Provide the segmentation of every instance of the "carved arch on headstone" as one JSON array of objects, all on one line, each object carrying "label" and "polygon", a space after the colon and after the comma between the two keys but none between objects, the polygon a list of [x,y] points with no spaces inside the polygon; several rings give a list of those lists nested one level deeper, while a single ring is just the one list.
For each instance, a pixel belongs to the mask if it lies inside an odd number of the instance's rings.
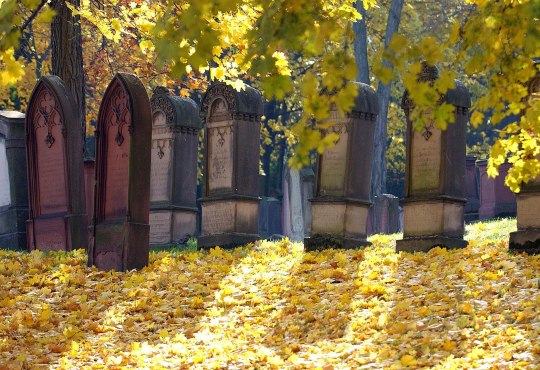
[{"label": "carved arch on headstone", "polygon": [[230,86],[224,83],[215,83],[210,86],[203,97],[201,105],[201,117],[204,123],[212,117],[217,115],[221,116],[225,115],[231,116],[239,112],[239,108],[237,92]]}]

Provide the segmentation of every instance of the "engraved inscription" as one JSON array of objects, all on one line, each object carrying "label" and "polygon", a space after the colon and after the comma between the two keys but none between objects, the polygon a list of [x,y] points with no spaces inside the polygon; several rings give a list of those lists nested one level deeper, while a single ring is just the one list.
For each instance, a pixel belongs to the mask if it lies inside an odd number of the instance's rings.
[{"label": "engraved inscription", "polygon": [[[63,212],[67,211],[67,184],[65,170],[65,162],[63,137],[60,135],[61,125],[54,125],[49,132],[48,126],[41,126],[36,128],[35,132],[37,151],[37,167],[40,214],[49,213]],[[51,134],[59,138],[59,142],[55,145],[49,148],[44,139]]]},{"label": "engraved inscription", "polygon": [[149,220],[150,224],[150,244],[165,244],[171,242],[171,212],[151,212]]},{"label": "engraved inscription", "polygon": [[226,232],[234,230],[235,218],[235,203],[230,201],[223,202],[216,202],[203,206],[202,213],[202,234],[213,234]]},{"label": "engraved inscription", "polygon": [[327,148],[322,156],[321,164],[320,187],[320,195],[344,195],[344,187],[347,162],[347,156],[349,137],[346,121],[344,120],[336,124],[327,131],[330,133],[337,133],[340,137],[333,148]]},{"label": "engraved inscription", "polygon": [[5,145],[5,141],[4,137],[0,137],[0,207],[3,206],[9,205],[11,201],[10,188],[10,183],[7,159]]},{"label": "engraved inscription", "polygon": [[126,136],[121,145],[117,145],[116,137],[117,131],[117,127],[111,126],[108,128],[107,143],[107,164],[106,173],[105,196],[105,219],[111,220],[125,217],[127,211],[128,195],[128,185],[129,147],[130,135]]},{"label": "engraved inscription", "polygon": [[128,205],[129,161],[129,157],[131,118],[131,114],[129,96],[122,86],[117,82],[112,91],[110,100],[105,114],[106,120],[104,125],[106,132],[107,147],[106,154],[107,161],[105,183],[105,206],[104,215],[106,220],[112,220],[122,218],[126,216]]},{"label": "engraved inscription", "polygon": [[441,155],[441,145],[442,133],[440,129],[433,127],[429,129],[431,134],[428,141],[424,135],[425,131],[421,132],[413,131],[412,135],[411,160],[411,192],[418,191],[437,191],[439,187],[440,181]]},{"label": "engraved inscription", "polygon": [[314,203],[312,206],[312,227],[311,234],[326,233],[342,234],[344,230],[345,218],[345,204],[338,204],[332,203],[328,204],[324,203]]},{"label": "engraved inscription", "polygon": [[162,140],[154,140],[152,146],[151,171],[151,176],[150,199],[152,202],[159,201],[166,201],[171,199],[171,172],[172,139],[164,139]]},{"label": "engraved inscription", "polygon": [[209,135],[208,141],[209,145],[208,162],[208,177],[209,191],[211,192],[218,189],[228,189],[232,188],[232,176],[233,168],[232,159],[233,155],[232,130],[232,126],[225,126],[223,127],[214,127],[208,129]]}]

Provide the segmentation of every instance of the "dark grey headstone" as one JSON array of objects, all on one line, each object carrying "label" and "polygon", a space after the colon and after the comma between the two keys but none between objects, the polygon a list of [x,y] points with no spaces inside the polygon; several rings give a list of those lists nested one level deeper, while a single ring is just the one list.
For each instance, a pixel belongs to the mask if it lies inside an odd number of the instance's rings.
[{"label": "dark grey headstone", "polygon": [[22,250],[27,248],[26,227],[26,221],[28,217],[28,204],[27,171],[25,140],[25,114],[14,111],[0,111],[0,248]]}]

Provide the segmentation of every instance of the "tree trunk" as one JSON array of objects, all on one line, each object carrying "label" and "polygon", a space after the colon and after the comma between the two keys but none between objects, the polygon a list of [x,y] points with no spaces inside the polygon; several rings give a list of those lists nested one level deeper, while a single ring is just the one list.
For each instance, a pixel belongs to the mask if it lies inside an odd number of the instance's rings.
[{"label": "tree trunk", "polygon": [[[391,82],[385,85],[379,81],[377,92],[379,104],[379,113],[377,119],[375,133],[372,174],[372,197],[384,193],[386,190],[386,152],[388,109],[390,100],[391,86]],[[388,17],[385,38],[385,48],[388,47],[390,41],[394,33],[398,31],[404,0],[392,0]],[[388,65],[387,61],[383,61],[384,65]]]},{"label": "tree trunk", "polygon": [[[73,94],[80,111],[80,122],[84,140],[86,129],[85,121],[86,115],[85,88],[85,78],[83,68],[82,43],[81,25],[79,16],[73,16],[71,11],[66,4],[66,0],[52,0],[50,6],[57,12],[51,24],[52,66],[52,74],[61,78],[64,82],[68,90]],[[80,6],[80,0],[69,0],[72,5],[76,6]]]},{"label": "tree trunk", "polygon": [[357,0],[356,5],[356,9],[362,15],[362,19],[354,23],[353,28],[355,36],[354,43],[354,52],[357,69],[357,81],[368,84],[370,83],[369,74],[369,68],[367,50],[367,41],[366,18],[366,12],[362,0]]}]

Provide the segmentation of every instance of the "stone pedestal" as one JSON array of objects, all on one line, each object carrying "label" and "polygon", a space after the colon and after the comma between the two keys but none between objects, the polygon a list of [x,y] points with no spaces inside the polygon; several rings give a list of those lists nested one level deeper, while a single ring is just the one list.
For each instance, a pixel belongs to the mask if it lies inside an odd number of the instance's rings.
[{"label": "stone pedestal", "polygon": [[[509,247],[511,250],[536,254],[540,253],[540,176],[533,181],[522,185],[521,191],[517,196],[517,231],[510,234]],[[536,76],[531,79],[527,84],[528,92],[527,102],[525,112],[529,107],[532,102],[538,102],[540,99],[540,72],[537,72]],[[540,57],[534,60],[535,67],[540,64]]]},{"label": "stone pedestal", "polygon": [[358,89],[358,94],[353,109],[345,116],[341,116],[337,110],[331,112],[330,127],[324,134],[333,133],[339,134],[339,139],[334,147],[326,149],[323,154],[318,156],[315,197],[311,199],[312,215],[310,236],[304,239],[305,250],[316,250],[328,248],[352,248],[366,246],[370,244],[366,239],[367,235],[367,222],[370,205],[371,169],[372,164],[373,142],[378,104],[376,93],[366,84],[355,83]]},{"label": "stone pedestal", "polygon": [[505,178],[511,165],[507,163],[502,164],[499,168],[499,175],[495,178],[490,178],[487,173],[487,159],[476,160],[476,165],[478,169],[480,180],[480,197],[479,220],[489,219],[497,217],[507,217],[516,215],[516,195],[504,184]]},{"label": "stone pedestal", "polygon": [[150,245],[155,246],[160,246],[183,243],[197,234],[197,207],[196,200],[197,172],[198,138],[199,132],[202,126],[199,116],[199,107],[192,99],[172,96],[166,88],[158,87],[154,91],[151,101],[153,118],[150,199],[151,203],[150,220]]},{"label": "stone pedestal", "polygon": [[478,220],[479,216],[480,200],[480,188],[479,175],[478,170],[476,166],[476,157],[472,156],[466,156],[466,194],[467,202],[465,206],[465,221],[467,222],[471,221]]},{"label": "stone pedestal", "polygon": [[208,89],[203,98],[201,105],[201,116],[205,124],[204,184],[203,197],[199,200],[202,208],[201,234],[198,240],[198,248],[210,248],[216,246],[229,248],[255,241],[259,238],[258,230],[259,210],[259,176],[260,122],[263,112],[263,102],[261,94],[255,89],[248,86],[243,91],[236,91],[230,86],[223,83],[214,83]]},{"label": "stone pedestal", "polygon": [[[464,85],[455,80],[455,89],[449,91],[441,100],[454,106],[455,123],[449,124],[445,132],[435,126],[433,120],[428,116],[426,126],[420,131],[414,130],[410,115],[413,105],[406,91],[401,103],[407,118],[407,147],[405,197],[402,201],[404,212],[404,238],[396,243],[396,251],[427,251],[434,247],[458,248],[465,247],[468,243],[463,239],[464,229],[464,210],[466,202],[466,189],[465,185],[466,169],[466,134],[467,116],[470,105],[470,96]],[[421,81],[435,81],[439,76],[436,68],[425,65],[420,77]]]},{"label": "stone pedestal", "polygon": [[95,265],[98,269],[122,271],[141,268],[147,265],[149,254],[149,211],[152,126],[151,108],[147,93],[141,82],[134,74],[117,73],[110,83],[103,97],[99,112],[96,133],[96,181],[94,225],[89,250],[88,262],[90,266]]},{"label": "stone pedestal", "polygon": [[78,248],[87,248],[88,238],[88,219],[86,208],[83,155],[84,147],[79,115],[74,98],[68,91],[63,81],[58,76],[46,76],[41,78],[33,90],[28,106],[26,118],[26,143],[28,168],[29,217],[27,223],[28,250],[70,250]]},{"label": "stone pedestal", "polygon": [[28,216],[27,165],[25,143],[25,115],[19,112],[11,111],[0,111],[0,248],[19,250],[27,248],[26,227]]}]

